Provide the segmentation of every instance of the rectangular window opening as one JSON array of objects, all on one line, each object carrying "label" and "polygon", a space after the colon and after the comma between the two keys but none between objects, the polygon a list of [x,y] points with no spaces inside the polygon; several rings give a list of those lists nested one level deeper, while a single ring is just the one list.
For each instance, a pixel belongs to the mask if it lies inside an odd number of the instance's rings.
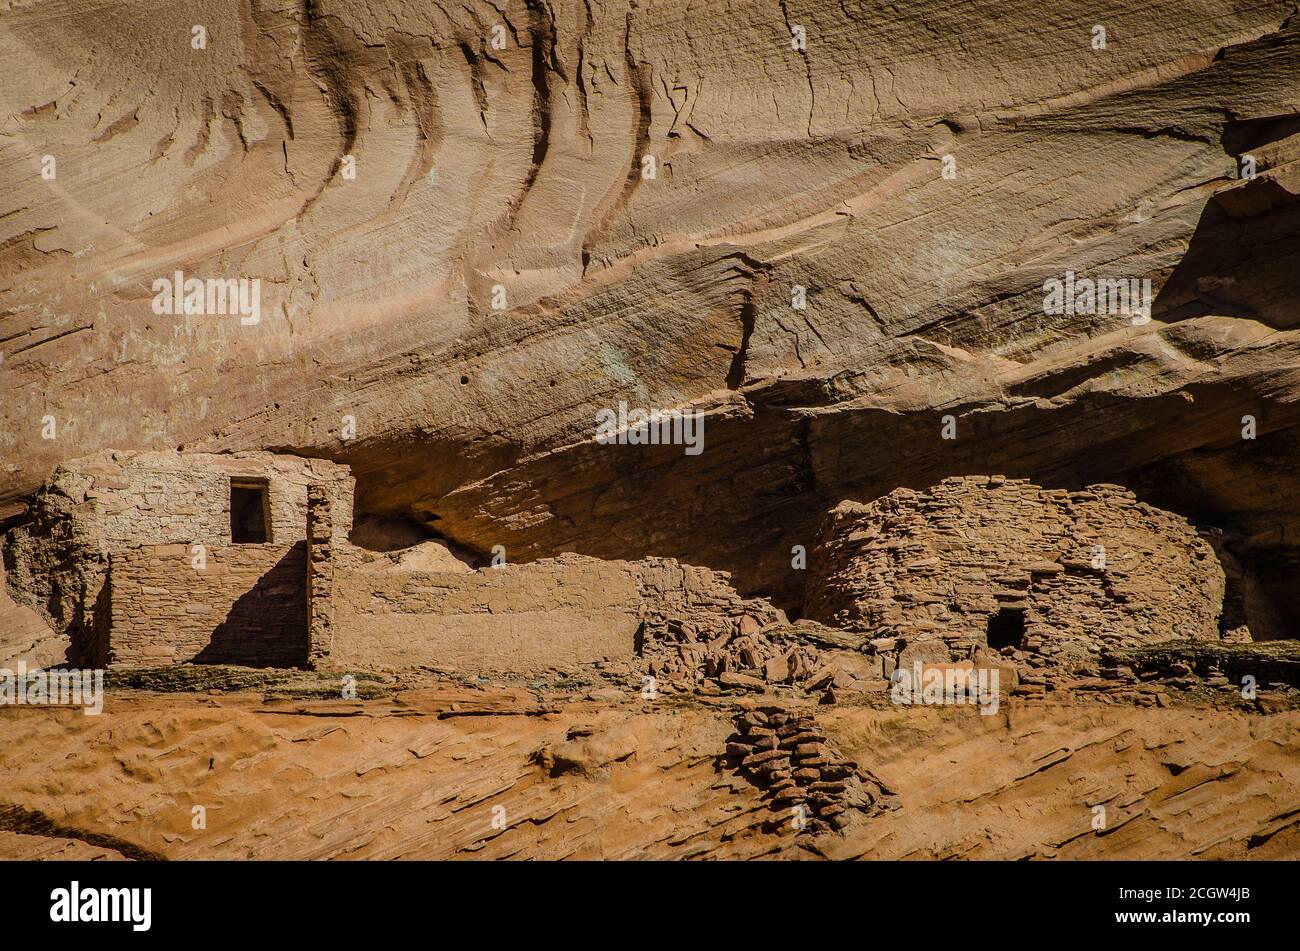
[{"label": "rectangular window opening", "polygon": [[261,544],[272,541],[267,480],[232,478],[230,484],[230,521],[231,541],[235,544]]}]

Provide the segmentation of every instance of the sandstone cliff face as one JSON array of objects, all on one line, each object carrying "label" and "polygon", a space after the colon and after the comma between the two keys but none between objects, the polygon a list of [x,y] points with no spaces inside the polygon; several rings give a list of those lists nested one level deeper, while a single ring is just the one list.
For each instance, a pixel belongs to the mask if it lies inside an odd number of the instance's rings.
[{"label": "sandstone cliff face", "polygon": [[[516,561],[573,551],[611,559],[664,555],[732,572],[738,585],[798,609],[804,578],[790,566],[792,546],[810,547],[830,506],[969,473],[1003,473],[1053,488],[1122,482],[1147,501],[1219,528],[1232,583],[1283,628],[1297,621],[1296,398],[1300,360],[1296,302],[1299,19],[1292,1],[1175,0],[1152,12],[1123,2],[890,5],[828,2],[415,4],[396,0],[230,1],[156,8],[124,3],[74,13],[63,3],[6,2],[0,15],[0,321],[0,500],[8,513],[60,462],[102,448],[282,449],[349,462],[358,478],[358,514],[414,520],[473,553],[503,545]],[[691,404],[707,412],[706,451],[689,457],[676,445],[621,452],[592,442],[595,413],[623,402],[650,409]],[[1068,275],[1153,282],[1150,323],[1130,312],[1045,314],[1043,282]],[[260,281],[258,319],[154,312],[155,280],[189,278]]]},{"label": "sandstone cliff face", "polygon": [[[1064,701],[1009,705],[992,718],[967,709],[842,707],[801,710],[837,754],[870,766],[875,802],[828,813],[843,817],[836,832],[792,828],[790,798],[775,799],[720,754],[736,728],[731,704],[651,702],[486,686],[443,686],[404,691],[399,698],[347,703],[274,700],[247,694],[194,697],[143,694],[112,696],[113,717],[14,709],[0,719],[0,756],[7,778],[0,804],[0,858],[218,858],[222,859],[639,858],[1087,859],[1110,858],[1294,859],[1300,847],[1295,759],[1299,751],[1296,711],[1260,716],[1197,708],[1146,709]],[[204,828],[194,826],[195,806],[204,807]]]},{"label": "sandstone cliff face", "polygon": [[[140,546],[226,541],[232,511],[208,506],[253,459],[315,474],[268,503],[268,527],[298,545],[338,461],[357,478],[291,569],[318,602],[289,617],[298,630],[326,614],[346,669],[319,674],[308,692],[243,693],[252,674],[179,667],[110,686],[111,717],[7,705],[0,713],[0,856],[151,857],[1294,857],[1298,851],[1295,645],[1236,642],[1293,637],[1300,620],[1300,298],[1300,10],[1292,0],[1169,0],[1153,10],[1117,0],[881,4],[830,0],[464,0],[207,0],[201,5],[0,1],[0,505],[9,571],[0,573],[0,662],[59,663],[100,602],[106,553],[123,546],[128,596],[103,607],[159,659],[158,629],[200,652],[209,627],[168,622],[204,605],[146,580],[187,553]],[[1001,674],[1000,705],[929,707],[892,703],[890,676],[918,665],[946,674]],[[601,413],[703,413],[702,444],[609,445],[595,438]],[[244,683],[181,696],[127,688],[155,676]],[[219,595],[229,602],[265,570],[250,544]],[[144,474],[117,471],[117,450],[159,451]],[[57,467],[88,456],[104,469],[79,477]],[[99,488],[142,503],[104,510]]]}]

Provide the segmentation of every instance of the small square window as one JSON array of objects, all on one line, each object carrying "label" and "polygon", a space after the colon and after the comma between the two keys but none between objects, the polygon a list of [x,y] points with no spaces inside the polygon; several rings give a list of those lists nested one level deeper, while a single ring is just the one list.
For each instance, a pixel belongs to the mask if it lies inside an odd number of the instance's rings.
[{"label": "small square window", "polygon": [[267,481],[251,479],[232,479],[230,485],[230,522],[231,542],[237,544],[258,544],[271,542],[271,532]]},{"label": "small square window", "polygon": [[1023,609],[1003,608],[988,619],[987,632],[987,643],[992,650],[999,650],[1009,647],[1021,649],[1025,634],[1025,615]]}]

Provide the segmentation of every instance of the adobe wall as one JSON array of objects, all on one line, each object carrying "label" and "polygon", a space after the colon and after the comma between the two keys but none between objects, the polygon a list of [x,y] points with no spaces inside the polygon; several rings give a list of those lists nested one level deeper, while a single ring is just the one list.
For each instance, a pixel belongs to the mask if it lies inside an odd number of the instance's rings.
[{"label": "adobe wall", "polygon": [[189,544],[146,546],[113,553],[107,583],[109,660],[118,667],[158,666],[192,661],[260,666],[303,666],[307,658],[306,542],[289,545],[259,544],[209,547],[202,569],[194,566]]},{"label": "adobe wall", "polygon": [[657,625],[669,616],[697,619],[699,625],[733,622],[749,604],[735,593],[726,574],[656,558],[635,562],[609,561],[570,554],[528,563],[469,571],[412,571],[384,562],[361,563],[350,550],[333,557],[332,650],[320,663],[339,667],[445,666],[468,670],[525,672],[634,657],[642,624]]},{"label": "adobe wall", "polygon": [[632,564],[567,555],[558,558],[468,572],[377,571],[335,565],[333,591],[333,647],[328,661],[334,666],[357,667],[446,666],[467,669],[522,671],[596,662],[605,657],[631,659],[639,626],[639,586]]},{"label": "adobe wall", "polygon": [[902,488],[868,504],[845,502],[832,511],[823,528],[822,542],[809,563],[805,616],[831,625],[880,634],[904,632],[914,637],[928,633],[968,647],[985,643],[989,618],[1004,608],[1024,611],[1024,650],[1058,660],[1095,658],[1101,649],[1188,638],[1218,639],[1225,576],[1212,550],[1184,518],[1140,502],[1122,486],[1098,485],[1077,492],[1043,489],[1024,480],[973,476],[950,478],[922,493]]}]

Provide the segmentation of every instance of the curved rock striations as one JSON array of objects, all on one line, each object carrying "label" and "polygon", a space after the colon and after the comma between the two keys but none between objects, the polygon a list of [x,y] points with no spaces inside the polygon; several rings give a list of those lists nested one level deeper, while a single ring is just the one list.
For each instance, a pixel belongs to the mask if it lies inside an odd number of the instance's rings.
[{"label": "curved rock striations", "polygon": [[[470,552],[529,560],[570,550],[606,558],[672,557],[731,572],[740,587],[798,611],[804,583],[791,549],[812,547],[824,512],[846,497],[866,500],[954,475],[998,472],[1056,489],[1110,481],[1218,531],[1223,562],[1280,628],[1298,620],[1295,486],[1297,190],[1300,20],[1291,1],[1177,0],[1158,17],[1115,1],[1069,9],[1040,0],[1009,10],[927,0],[899,12],[868,3],[407,3],[395,0],[226,1],[195,12],[120,4],[72,17],[62,3],[9,2],[0,25],[0,57],[11,80],[0,94],[0,501],[9,515],[58,463],[104,448],[273,449],[347,462],[358,476],[358,515],[410,519]],[[691,406],[707,413],[704,453],[668,446],[615,449],[593,442],[596,414],[623,404],[649,410]],[[158,281],[260,281],[239,318],[155,304]],[[1076,279],[1151,285],[1151,319],[1138,299],[1046,305],[1045,285]]]}]

